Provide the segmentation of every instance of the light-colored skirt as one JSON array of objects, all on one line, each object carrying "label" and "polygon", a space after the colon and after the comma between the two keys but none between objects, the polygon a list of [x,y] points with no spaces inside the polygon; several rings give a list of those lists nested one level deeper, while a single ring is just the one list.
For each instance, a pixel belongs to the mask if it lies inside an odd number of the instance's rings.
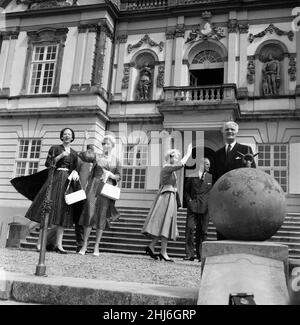
[{"label": "light-colored skirt", "polygon": [[177,222],[177,211],[176,192],[164,192],[158,194],[148,214],[141,232],[145,235],[154,238],[159,238],[164,237],[170,240],[175,240],[178,235]]}]

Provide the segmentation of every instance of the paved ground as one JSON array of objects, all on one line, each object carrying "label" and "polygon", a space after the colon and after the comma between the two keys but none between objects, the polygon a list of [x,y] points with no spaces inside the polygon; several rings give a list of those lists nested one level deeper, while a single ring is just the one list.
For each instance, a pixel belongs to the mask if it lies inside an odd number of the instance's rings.
[{"label": "paved ground", "polygon": [[[135,255],[108,253],[100,253],[100,257],[95,257],[89,254],[83,256],[73,253],[63,255],[51,252],[46,254],[46,258],[47,274],[53,276],[79,277],[89,279],[135,282],[153,284],[158,284],[170,286],[177,286],[189,288],[198,288],[200,283],[200,264],[198,261],[190,262],[183,261],[182,259],[175,259],[175,263],[152,260],[150,257],[142,255]],[[0,248],[0,267],[7,271],[21,273],[31,275],[35,273],[36,266],[38,262],[39,253],[29,250]]]}]

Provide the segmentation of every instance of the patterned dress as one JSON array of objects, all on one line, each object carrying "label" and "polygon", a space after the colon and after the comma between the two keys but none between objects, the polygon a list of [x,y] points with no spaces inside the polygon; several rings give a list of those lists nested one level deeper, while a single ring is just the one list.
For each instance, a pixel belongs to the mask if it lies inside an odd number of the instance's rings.
[{"label": "patterned dress", "polygon": [[181,163],[179,163],[174,165],[166,164],[163,168],[160,174],[160,188],[151,208],[145,221],[142,231],[143,234],[152,238],[159,238],[163,237],[169,240],[175,240],[178,235],[177,222],[177,205],[176,194],[177,190],[176,185],[177,179],[175,171],[181,169],[184,165]]},{"label": "patterned dress", "polygon": [[[115,201],[101,195],[100,192],[103,184],[101,177],[106,169],[114,174],[120,175],[120,165],[119,161],[115,156],[107,157],[101,154],[97,154],[90,150],[80,153],[79,156],[83,161],[93,163],[93,167],[87,184],[86,191],[87,198],[84,205],[82,213],[80,217],[79,224],[88,227],[105,230],[104,229],[110,226],[110,221],[116,221],[119,217],[119,213],[115,206]],[[116,181],[108,178],[107,183],[114,185],[116,185]]]},{"label": "patterned dress", "polygon": [[[49,226],[53,225],[52,224],[69,228],[73,227],[73,206],[65,204],[65,193],[68,183],[68,176],[77,166],[77,152],[71,149],[70,155],[62,158],[56,164],[56,165],[53,177],[52,189],[50,198],[53,202],[53,204],[49,218]],[[34,199],[25,216],[26,218],[39,223],[43,226],[42,211],[44,201],[46,197],[47,189],[49,185],[49,180],[48,178]],[[45,165],[49,168],[51,153],[55,157],[62,153],[64,150],[63,144],[58,146],[52,146],[49,150]]]}]

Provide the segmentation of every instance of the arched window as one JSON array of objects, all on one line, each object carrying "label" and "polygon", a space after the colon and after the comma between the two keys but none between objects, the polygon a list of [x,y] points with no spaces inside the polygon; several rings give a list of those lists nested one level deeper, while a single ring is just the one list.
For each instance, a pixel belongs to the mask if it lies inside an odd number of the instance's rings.
[{"label": "arched window", "polygon": [[213,50],[204,50],[200,52],[193,58],[192,64],[199,64],[212,63],[223,62],[222,58],[221,58],[220,54]]}]

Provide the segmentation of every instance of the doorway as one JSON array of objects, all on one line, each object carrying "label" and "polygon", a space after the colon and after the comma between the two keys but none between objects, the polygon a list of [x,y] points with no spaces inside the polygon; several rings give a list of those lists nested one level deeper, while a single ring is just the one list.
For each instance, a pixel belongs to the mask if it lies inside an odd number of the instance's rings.
[{"label": "doorway", "polygon": [[190,70],[190,86],[194,86],[194,87],[198,86],[209,85],[219,85],[224,83],[224,68],[216,68],[212,69],[206,69],[194,70]]}]

